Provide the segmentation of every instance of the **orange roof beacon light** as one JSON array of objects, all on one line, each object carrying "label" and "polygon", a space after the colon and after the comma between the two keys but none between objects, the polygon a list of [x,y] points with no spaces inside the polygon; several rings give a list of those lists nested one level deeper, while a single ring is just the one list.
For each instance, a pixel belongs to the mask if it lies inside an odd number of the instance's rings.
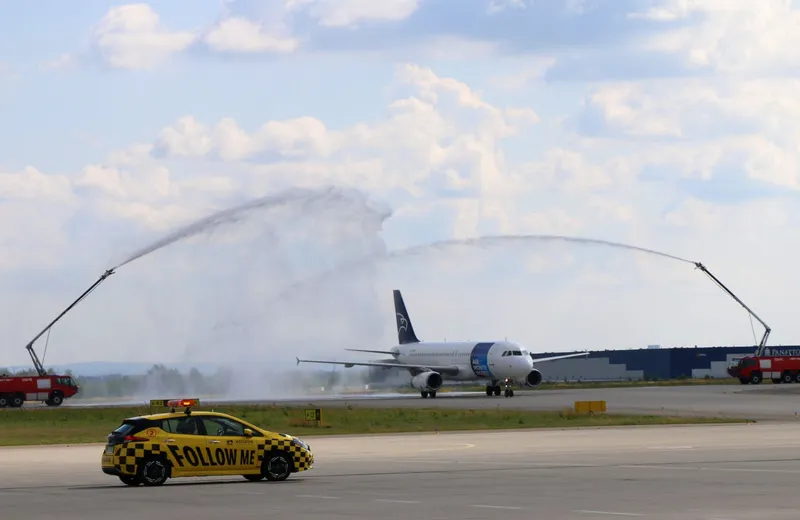
[{"label": "orange roof beacon light", "polygon": [[200,406],[200,399],[173,399],[171,400],[151,400],[150,402],[151,406],[166,407],[171,408],[171,413],[174,413],[176,408],[181,407],[185,408],[185,415],[191,415],[191,407]]}]

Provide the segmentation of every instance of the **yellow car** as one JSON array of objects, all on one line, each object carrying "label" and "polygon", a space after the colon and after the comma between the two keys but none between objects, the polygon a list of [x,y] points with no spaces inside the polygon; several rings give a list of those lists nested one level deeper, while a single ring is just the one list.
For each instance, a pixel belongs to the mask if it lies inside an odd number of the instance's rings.
[{"label": "yellow car", "polygon": [[[168,406],[171,412],[124,419],[121,425],[108,436],[102,459],[102,472],[117,477],[126,485],[159,486],[169,478],[240,475],[253,482],[265,478],[271,481],[283,481],[293,473],[309,470],[313,467],[314,457],[309,445],[296,437],[259,428],[245,421],[223,413],[191,410],[200,404],[196,398],[167,401],[151,401],[151,406]],[[186,409],[176,413],[175,407]]]}]

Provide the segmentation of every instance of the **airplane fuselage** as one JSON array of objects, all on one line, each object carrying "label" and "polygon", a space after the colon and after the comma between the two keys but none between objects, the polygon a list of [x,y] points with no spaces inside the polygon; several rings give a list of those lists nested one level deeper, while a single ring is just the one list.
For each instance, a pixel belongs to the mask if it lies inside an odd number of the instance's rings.
[{"label": "airplane fuselage", "polygon": [[424,342],[396,345],[390,349],[396,361],[401,364],[441,366],[456,365],[459,369],[457,374],[441,373],[443,379],[454,381],[475,381],[492,380],[499,381],[508,378],[522,383],[534,367],[532,359],[528,350],[516,343],[507,341],[487,341],[483,342]]},{"label": "airplane fuselage", "polygon": [[[513,341],[455,342],[440,342],[420,341],[416,334],[399,290],[393,290],[394,298],[398,343],[389,350],[374,350],[359,348],[351,348],[346,350],[392,356],[391,360],[360,361],[301,360],[298,356],[297,363],[303,362],[342,365],[346,367],[364,366],[385,369],[397,368],[407,370],[412,375],[410,385],[419,390],[423,398],[435,397],[444,380],[457,381],[488,381],[485,394],[499,396],[501,392],[500,381],[505,383],[505,397],[513,397],[514,393],[512,386],[516,383],[529,387],[537,387],[543,380],[541,372],[534,368],[534,362],[528,350]],[[585,352],[536,358],[536,363],[589,355]]]}]

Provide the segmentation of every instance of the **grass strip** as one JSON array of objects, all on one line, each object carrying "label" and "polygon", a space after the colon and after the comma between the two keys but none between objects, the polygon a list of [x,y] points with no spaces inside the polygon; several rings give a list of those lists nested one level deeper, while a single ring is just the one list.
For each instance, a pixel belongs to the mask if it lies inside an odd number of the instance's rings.
[{"label": "grass strip", "polygon": [[[549,428],[636,425],[732,423],[752,422],[745,419],[706,417],[681,417],[646,415],[580,415],[570,411],[541,411],[408,408],[382,409],[335,407],[322,409],[322,420],[320,425],[304,422],[303,408],[260,405],[232,405],[214,410],[238,417],[266,429],[305,437],[313,435],[450,431],[534,428]],[[104,442],[107,435],[120,424],[123,418],[165,411],[141,406],[137,407],[91,408],[29,408],[0,410],[0,446],[96,443]],[[202,406],[197,410],[213,410],[212,406]]]}]

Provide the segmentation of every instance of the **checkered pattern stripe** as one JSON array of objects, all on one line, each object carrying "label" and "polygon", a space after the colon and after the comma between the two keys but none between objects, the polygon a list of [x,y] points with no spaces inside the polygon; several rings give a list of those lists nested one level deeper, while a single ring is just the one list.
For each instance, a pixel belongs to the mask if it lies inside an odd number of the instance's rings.
[{"label": "checkered pattern stripe", "polygon": [[126,474],[136,474],[139,463],[144,459],[148,457],[161,455],[162,453],[159,443],[148,443],[140,442],[138,443],[130,443],[117,448],[116,452],[117,458],[115,465],[120,471]]},{"label": "checkered pattern stripe", "polygon": [[295,468],[298,471],[310,470],[314,462],[313,454],[309,451],[295,444],[291,443],[290,439],[273,438],[271,439],[258,439],[256,447],[257,453],[257,461],[260,466],[263,461],[266,453],[273,450],[287,452],[292,456]]}]

